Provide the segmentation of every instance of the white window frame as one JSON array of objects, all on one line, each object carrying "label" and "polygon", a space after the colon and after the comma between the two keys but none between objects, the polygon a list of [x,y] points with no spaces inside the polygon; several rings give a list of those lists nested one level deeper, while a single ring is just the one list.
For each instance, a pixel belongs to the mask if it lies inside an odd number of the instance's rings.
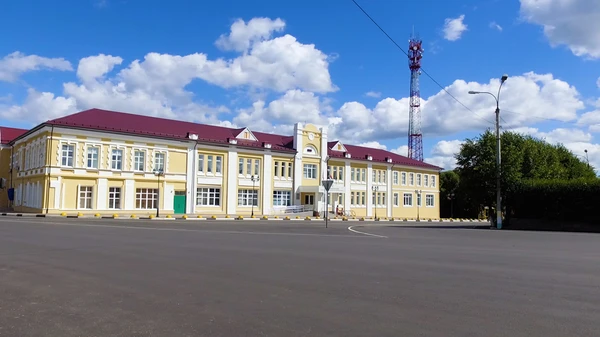
[{"label": "white window frame", "polygon": [[205,162],[205,155],[203,154],[199,154],[198,157],[197,165],[198,165],[197,171],[202,174],[206,173],[205,172],[204,168]]},{"label": "white window frame", "polygon": [[238,174],[239,176],[243,176],[244,175],[245,165],[245,158],[238,158]]},{"label": "white window frame", "polygon": [[409,182],[408,180],[409,186],[414,186],[415,180],[414,174],[413,172],[409,172],[408,176]]},{"label": "white window frame", "polygon": [[431,182],[430,187],[435,188],[436,186],[436,177],[435,175],[431,175]]},{"label": "white window frame", "polygon": [[407,172],[401,172],[401,184],[402,186],[406,186],[407,184]]},{"label": "white window frame", "polygon": [[393,206],[395,207],[399,207],[399,193],[395,192],[393,194]]},{"label": "white window frame", "polygon": [[274,189],[272,198],[273,200],[273,206],[291,206],[292,204],[292,191],[290,190],[275,190]]},{"label": "white window frame", "polygon": [[258,207],[259,203],[258,196],[259,198],[258,191],[259,190],[253,189],[238,189],[238,201],[237,205],[240,207],[252,207],[252,203],[254,202],[254,207]]},{"label": "white window frame", "polygon": [[423,177],[423,183],[424,187],[429,187],[429,176],[428,174],[424,174]]},{"label": "white window frame", "polygon": [[[166,173],[167,171],[167,159],[168,153],[165,151],[159,150],[155,150],[154,152],[153,169],[156,170],[161,170],[162,168],[162,172]],[[159,156],[162,156],[162,166],[161,168],[159,164],[158,166],[158,160]]]},{"label": "white window frame", "polygon": [[[86,155],[85,159],[86,163],[86,168],[96,170],[100,168],[101,166],[102,148],[100,145],[90,144],[86,144]],[[91,152],[90,154],[90,149],[93,149],[97,151],[95,160],[96,166],[90,165],[90,160],[94,163],[94,157],[90,158]]]},{"label": "white window frame", "polygon": [[221,207],[221,187],[197,187],[196,192],[196,198],[195,205],[198,207]]},{"label": "white window frame", "polygon": [[304,179],[317,179],[318,175],[318,168],[317,164],[308,164],[308,163],[303,165],[303,175]]},{"label": "white window frame", "polygon": [[293,177],[293,163],[289,162],[287,166],[287,177],[288,179],[292,179]]},{"label": "white window frame", "polygon": [[426,207],[435,207],[435,195],[433,194],[426,194]]},{"label": "white window frame", "polygon": [[[133,162],[133,171],[140,172],[144,172],[146,167],[146,161],[147,153],[145,150],[139,149],[134,149],[133,154],[134,155]],[[138,164],[141,164],[138,162],[139,156],[138,158],[138,153],[141,153],[142,155],[141,169],[139,169]]]},{"label": "white window frame", "polygon": [[121,203],[122,197],[121,199],[122,193],[122,188],[117,186],[113,186],[108,188],[108,209],[121,209],[122,201]]},{"label": "white window frame", "polygon": [[[158,190],[155,188],[136,188],[135,197],[135,208],[141,210],[152,209],[156,209],[158,201]],[[141,207],[144,202],[147,207]]]},{"label": "white window frame", "polygon": [[422,186],[422,174],[418,173],[416,175],[416,183],[418,187]]},{"label": "white window frame", "polygon": [[[77,151],[77,143],[65,142],[61,142],[60,152],[61,156],[60,160],[61,167],[65,167],[74,168],[76,163]],[[65,156],[65,147],[68,147],[73,149],[69,152],[71,152],[71,156],[70,158],[71,162],[69,166],[69,157]],[[69,151],[69,150],[66,151],[67,155]]]},{"label": "white window frame", "polygon": [[[125,149],[122,147],[111,147],[110,152],[110,169],[114,171],[123,171],[124,169],[124,165],[125,161],[124,159],[125,153]],[[121,156],[120,157],[120,168],[115,168],[117,161],[115,161],[115,151],[120,151]]]},{"label": "white window frame", "polygon": [[222,175],[223,169],[223,156],[217,155],[215,155],[215,174],[218,175]]},{"label": "white window frame", "polygon": [[261,159],[254,159],[253,164],[254,165],[253,169],[254,175],[256,175],[260,176],[261,166]]},{"label": "white window frame", "polygon": [[395,171],[393,173],[393,185],[399,185],[399,172]]},{"label": "white window frame", "polygon": [[[403,192],[403,206],[406,207],[413,207],[413,195],[414,194],[405,192],[404,194]],[[407,200],[411,202],[407,203]]]},{"label": "white window frame", "polygon": [[[77,208],[77,209],[86,210],[90,210],[94,208],[94,186],[90,185],[83,186],[79,185],[78,187]],[[86,194],[82,196],[82,193]],[[83,201],[83,206],[82,204]]]}]

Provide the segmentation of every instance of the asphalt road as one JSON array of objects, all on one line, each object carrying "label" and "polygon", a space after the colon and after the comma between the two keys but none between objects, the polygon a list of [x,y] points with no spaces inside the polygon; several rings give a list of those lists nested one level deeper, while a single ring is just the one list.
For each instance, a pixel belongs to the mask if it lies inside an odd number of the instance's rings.
[{"label": "asphalt road", "polygon": [[0,336],[235,336],[345,336],[461,336],[529,336],[600,336],[600,234],[583,234],[456,229],[353,227],[358,231],[376,235],[372,236],[348,231],[349,223],[333,223],[327,230],[318,222],[193,222],[0,218]]}]

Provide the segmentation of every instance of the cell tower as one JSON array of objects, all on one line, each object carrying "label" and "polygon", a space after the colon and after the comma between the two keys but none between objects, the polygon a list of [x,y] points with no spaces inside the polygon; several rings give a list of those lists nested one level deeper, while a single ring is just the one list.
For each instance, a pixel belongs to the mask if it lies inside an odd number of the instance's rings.
[{"label": "cell tower", "polygon": [[421,62],[423,51],[422,46],[422,42],[419,38],[415,36],[413,31],[413,35],[409,41],[408,57],[409,61],[409,68],[411,72],[410,89],[409,118],[408,143],[408,157],[419,161],[423,161],[423,149],[421,125],[420,92],[419,85],[419,81]]}]

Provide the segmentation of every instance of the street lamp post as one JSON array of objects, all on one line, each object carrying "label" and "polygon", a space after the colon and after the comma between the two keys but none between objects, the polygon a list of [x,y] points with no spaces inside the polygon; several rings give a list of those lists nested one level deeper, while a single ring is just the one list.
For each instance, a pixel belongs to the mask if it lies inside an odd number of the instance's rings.
[{"label": "street lamp post", "polygon": [[157,178],[157,186],[156,205],[156,215],[157,219],[159,217],[160,199],[160,176],[163,175],[164,175],[164,171],[161,169],[156,169],[158,170],[154,170],[153,172]]},{"label": "street lamp post", "polygon": [[588,167],[588,168],[590,167],[588,155],[588,150],[586,149],[584,149],[586,160]]},{"label": "street lamp post", "polygon": [[420,221],[420,215],[421,199],[421,190],[415,190],[415,191],[417,198],[417,221]]},{"label": "street lamp post", "polygon": [[451,210],[450,208],[451,213],[451,217],[449,218],[453,218],[453,202],[455,195],[454,193],[450,193],[448,196],[449,201],[450,199],[451,206]]},{"label": "street lamp post", "polygon": [[[252,192],[253,190],[252,206],[251,217],[254,217],[254,213],[255,195],[255,185],[259,180],[259,176],[257,175],[252,175],[251,178],[252,184],[253,182],[253,187]],[[258,196],[256,194],[256,200]]]},{"label": "street lamp post", "polygon": [[499,105],[500,91],[503,85],[508,78],[506,74],[501,77],[501,82],[498,91],[497,96],[489,92],[469,91],[468,94],[488,94],[492,96],[495,100],[497,104],[495,112],[496,116],[495,126],[496,130],[496,186],[496,224],[498,229],[502,229],[502,212],[501,181],[501,148],[500,131],[499,118],[500,112]]},{"label": "street lamp post", "polygon": [[377,220],[377,193],[379,189],[379,186],[372,186],[372,190],[374,194],[373,195],[373,201],[375,213],[375,220]]}]

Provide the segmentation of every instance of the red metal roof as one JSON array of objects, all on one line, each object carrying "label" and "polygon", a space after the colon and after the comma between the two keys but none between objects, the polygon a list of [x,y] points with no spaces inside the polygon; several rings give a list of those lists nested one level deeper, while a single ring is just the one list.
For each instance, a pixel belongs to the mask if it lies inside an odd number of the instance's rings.
[{"label": "red metal roof", "polygon": [[[228,143],[246,128],[231,128],[180,121],[127,113],[96,109],[90,109],[84,111],[49,121],[44,124],[58,126],[87,129],[109,132],[114,132],[153,137],[188,140],[188,134],[198,134],[198,142],[217,143]],[[441,170],[442,168],[412,159],[384,150],[351,145],[343,144],[353,160],[367,161],[367,156],[372,156],[372,162],[386,163],[389,157],[395,164]],[[265,143],[271,144],[271,149],[289,152],[297,152],[293,147],[293,136],[287,136],[251,131],[258,141],[251,141],[237,138],[237,146],[252,147],[263,147]],[[330,150],[338,141],[328,142],[328,155],[332,158],[344,158],[344,152]],[[27,130],[13,129],[18,130],[8,142],[28,131]],[[2,142],[6,141],[3,134]]]},{"label": "red metal roof", "polygon": [[[350,145],[342,143],[353,160],[362,160],[367,161],[367,156],[371,156],[372,158],[371,162],[376,162],[387,163],[387,158],[391,159],[391,163],[394,164],[425,168],[427,169],[442,170],[442,168],[397,154],[386,150]],[[332,150],[332,147],[339,142],[337,141],[328,142],[328,154],[330,158],[345,158],[345,152],[337,151]]]},{"label": "red metal roof", "polygon": [[16,138],[27,132],[28,132],[28,130],[15,128],[8,127],[4,127],[0,126],[0,144],[7,144]]},{"label": "red metal roof", "polygon": [[[91,109],[60,118],[48,121],[49,125],[90,129],[101,131],[125,133],[146,136],[177,139],[188,139],[188,133],[197,134],[199,142],[222,143],[227,143],[238,135],[244,128],[235,129],[231,128],[187,122],[127,113],[95,109]],[[291,152],[295,152],[289,141],[293,137],[251,131],[259,141],[252,141],[237,139],[237,144],[246,147],[263,147],[263,143],[271,143],[271,149]]]}]

